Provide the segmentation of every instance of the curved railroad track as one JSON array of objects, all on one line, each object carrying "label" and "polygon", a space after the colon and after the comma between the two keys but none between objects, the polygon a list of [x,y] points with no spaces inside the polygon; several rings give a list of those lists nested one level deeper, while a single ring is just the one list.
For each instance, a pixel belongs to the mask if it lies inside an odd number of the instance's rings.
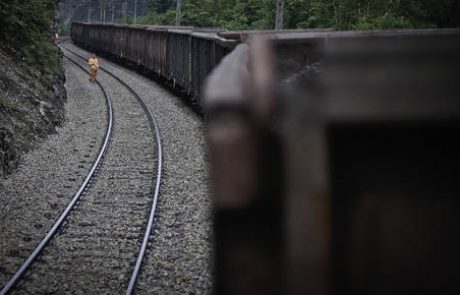
[{"label": "curved railroad track", "polygon": [[[100,69],[115,79],[126,87],[136,98],[144,110],[148,114],[149,122],[153,127],[155,131],[155,137],[158,148],[158,156],[157,175],[158,175],[155,186],[155,191],[154,195],[150,214],[147,226],[143,240],[133,273],[132,274],[129,285],[126,292],[127,295],[132,293],[141,267],[142,261],[145,255],[152,227],[153,227],[154,217],[156,209],[160,186],[160,183],[162,171],[162,155],[161,140],[158,125],[155,118],[146,104],[142,99],[135,91],[135,90],[126,83],[116,75],[101,66]],[[72,50],[62,46],[66,50],[70,52],[84,61],[86,61],[86,58]]]},{"label": "curved railroad track", "polygon": [[[6,284],[0,292],[1,295],[9,293],[23,276],[50,241],[57,233],[82,196],[88,189],[89,185],[94,180],[107,152],[108,147],[112,137],[114,120],[112,101],[104,87],[96,80],[97,85],[102,91],[106,99],[108,124],[104,140],[96,160],[92,166],[90,172],[68,206],[51,229],[37,247]],[[157,202],[159,193],[162,170],[162,149],[159,129],[155,119],[152,113],[138,94],[127,84],[115,75],[106,71],[110,75],[122,85],[127,88],[136,99],[146,115],[147,116],[156,146],[156,172],[154,176],[153,195],[147,224],[142,244],[138,252],[136,263],[132,272],[129,284],[126,290],[126,294],[131,294],[134,288],[146,250],[148,242],[153,225]],[[85,72],[87,72],[84,68],[72,59],[65,55],[65,57]]]}]

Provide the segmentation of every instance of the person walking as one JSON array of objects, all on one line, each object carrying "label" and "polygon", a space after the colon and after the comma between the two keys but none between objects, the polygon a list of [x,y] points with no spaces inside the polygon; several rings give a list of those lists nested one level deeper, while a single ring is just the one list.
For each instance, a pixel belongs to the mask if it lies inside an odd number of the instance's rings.
[{"label": "person walking", "polygon": [[99,62],[98,60],[94,54],[92,54],[88,61],[88,64],[90,68],[90,77],[89,81],[92,82],[95,80],[99,67]]}]

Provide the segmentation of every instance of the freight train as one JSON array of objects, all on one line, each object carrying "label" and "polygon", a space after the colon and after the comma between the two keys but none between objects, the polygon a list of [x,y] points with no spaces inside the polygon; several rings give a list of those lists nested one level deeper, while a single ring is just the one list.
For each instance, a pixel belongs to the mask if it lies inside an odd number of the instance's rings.
[{"label": "freight train", "polygon": [[233,40],[221,38],[218,33],[224,31],[219,29],[209,29],[186,27],[151,26],[110,24],[91,24],[75,22],[71,27],[71,38],[74,43],[88,50],[109,56],[125,63],[131,64],[154,74],[163,79],[170,82],[172,86],[195,100],[199,100],[202,83],[206,77],[225,55],[232,51],[237,42]]}]

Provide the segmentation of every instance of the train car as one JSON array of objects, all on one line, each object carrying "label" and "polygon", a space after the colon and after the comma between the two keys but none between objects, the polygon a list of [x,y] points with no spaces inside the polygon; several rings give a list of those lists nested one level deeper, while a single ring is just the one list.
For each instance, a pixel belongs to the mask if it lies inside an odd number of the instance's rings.
[{"label": "train car", "polygon": [[98,51],[105,52],[104,48],[102,45],[103,42],[102,37],[102,32],[104,28],[100,24],[96,24],[94,28],[90,31],[91,40],[92,48],[90,48],[94,51]]},{"label": "train car", "polygon": [[145,41],[145,53],[144,62],[143,66],[147,69],[155,73],[164,78],[167,78],[167,73],[169,73],[169,69],[167,66],[167,57],[168,59],[167,50],[168,38],[170,34],[170,30],[190,30],[194,28],[190,27],[183,27],[159,26],[149,26],[146,28]]},{"label": "train car", "polygon": [[95,24],[93,27],[90,27],[86,26],[86,27],[88,31],[88,45],[87,49],[93,52],[94,51],[98,50],[97,45],[98,45],[99,35],[98,37],[99,26]]},{"label": "train car", "polygon": [[141,26],[138,25],[134,26],[130,26],[127,36],[126,43],[126,60],[138,66],[144,66],[145,62],[145,55],[147,34],[149,33],[147,30],[147,26]]},{"label": "train car", "polygon": [[81,39],[83,27],[80,23],[72,23],[70,32],[71,34],[72,39],[74,43],[80,43],[81,41]]},{"label": "train car", "polygon": [[191,74],[190,89],[189,89],[194,99],[199,99],[203,82],[209,74],[219,63],[224,56],[233,50],[236,42],[232,40],[227,40],[218,36],[217,32],[195,32],[191,34]]},{"label": "train car", "polygon": [[111,54],[114,50],[114,44],[113,40],[115,39],[113,37],[114,27],[111,25],[107,26],[99,26],[99,34],[97,42],[97,47],[99,50],[103,50],[106,54]]},{"label": "train car", "polygon": [[168,33],[166,27],[146,27],[145,41],[145,45],[144,60],[143,66],[147,69],[156,74],[164,77],[166,73],[166,46]]},{"label": "train car", "polygon": [[460,29],[450,30],[415,30],[372,32],[287,32],[259,38],[238,46],[215,70],[208,80],[205,97],[208,118],[207,127],[212,180],[216,253],[216,294],[459,294],[460,233],[458,169],[460,161],[456,136],[460,131],[460,86],[457,73],[460,63]]},{"label": "train car", "polygon": [[166,78],[172,82],[174,88],[179,87],[189,94],[191,77],[190,57],[191,47],[190,38],[191,30],[180,30],[170,29],[168,31],[166,53]]},{"label": "train car", "polygon": [[195,100],[199,100],[201,85],[205,78],[227,53],[232,50],[236,42],[219,37],[218,33],[225,30],[212,28],[175,27],[161,26],[146,26],[111,24],[98,24],[72,23],[71,36],[73,41],[80,46],[88,50],[109,55],[123,62],[133,64],[154,73],[168,81],[174,88],[191,97]]},{"label": "train car", "polygon": [[86,43],[84,37],[87,32],[86,31],[86,27],[81,23],[73,23],[71,27],[71,36],[73,41],[77,44],[83,47],[86,47]]}]

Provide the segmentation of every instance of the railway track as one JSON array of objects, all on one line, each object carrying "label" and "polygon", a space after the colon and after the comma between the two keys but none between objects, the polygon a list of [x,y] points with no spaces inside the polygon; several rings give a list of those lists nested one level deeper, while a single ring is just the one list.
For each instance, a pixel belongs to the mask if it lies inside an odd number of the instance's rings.
[{"label": "railway track", "polygon": [[[99,81],[95,81],[104,94],[107,106],[107,115],[108,121],[106,133],[98,155],[91,168],[90,172],[69,204],[62,214],[43,239],[28,258],[24,262],[5,285],[0,292],[1,295],[10,293],[28,271],[33,272],[33,263],[43,252],[52,239],[55,238],[62,229],[68,227],[62,225],[68,222],[71,213],[80,202],[81,196],[96,189],[89,189],[90,184],[96,182],[99,171],[104,160],[107,156],[108,147],[113,139],[114,125],[114,114],[113,103],[111,98],[107,91]],[[138,253],[135,265],[132,272],[128,286],[126,288],[126,294],[131,294],[134,288],[137,277],[139,273],[143,258],[145,254],[149,238],[153,225],[156,206],[159,193],[160,184],[162,169],[162,153],[160,133],[154,117],[149,109],[137,93],[123,81],[111,73],[111,76],[115,79],[133,95],[143,111],[147,118],[151,132],[151,136],[154,140],[155,151],[151,154],[156,154],[155,164],[156,168],[153,176],[154,182],[150,181],[151,190],[149,212],[147,225],[145,225],[145,231],[141,246],[137,250]],[[66,58],[81,69],[86,72],[84,68],[66,54]],[[74,212],[73,216],[85,215],[78,212]],[[146,174],[145,171],[140,171],[140,174]],[[139,205],[139,203],[134,202],[133,205]],[[145,204],[141,204],[144,210]]]},{"label": "railway track", "polygon": [[[162,171],[162,154],[160,134],[157,123],[153,115],[150,110],[140,96],[136,93],[132,87],[131,87],[116,75],[101,66],[100,69],[118,81],[122,84],[135,96],[139,103],[147,114],[151,125],[155,131],[155,138],[157,143],[158,149],[158,168],[157,173],[158,177],[155,186],[155,193],[154,197],[147,227],[139,254],[136,263],[135,268],[132,274],[128,288],[126,294],[131,294],[134,288],[147,247],[150,234],[153,224],[160,186],[161,175]],[[66,50],[70,52],[84,61],[87,59],[74,51],[67,48],[63,46]]]}]

